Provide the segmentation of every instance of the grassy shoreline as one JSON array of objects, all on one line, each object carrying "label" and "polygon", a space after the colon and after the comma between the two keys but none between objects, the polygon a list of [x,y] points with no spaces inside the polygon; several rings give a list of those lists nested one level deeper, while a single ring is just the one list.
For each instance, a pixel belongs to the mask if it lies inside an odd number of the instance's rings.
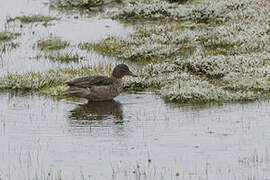
[{"label": "grassy shoreline", "polygon": [[[181,3],[170,3],[164,0],[147,1],[141,0],[136,2],[128,1],[124,3],[121,9],[113,9],[105,13],[112,18],[131,22],[135,19],[142,21],[133,24],[134,32],[125,37],[110,36],[98,42],[85,42],[78,44],[78,49],[89,51],[93,50],[104,56],[111,56],[134,64],[144,64],[143,68],[137,70],[138,78],[124,80],[124,90],[151,90],[170,102],[185,103],[200,103],[256,100],[265,97],[270,94],[270,47],[269,26],[264,19],[270,19],[269,4],[264,0],[257,1],[251,0],[232,1],[224,2],[218,0]],[[64,89],[63,82],[72,78],[84,75],[92,75],[96,72],[106,75],[110,74],[101,66],[73,70],[61,69],[44,73],[33,73],[21,75],[9,75],[1,79],[1,89],[25,89],[37,91],[49,95],[60,95]],[[68,46],[67,42],[61,40],[60,44],[64,44],[63,48]],[[31,82],[34,86],[23,83],[24,81]],[[101,71],[93,70],[97,68]],[[41,50],[46,49],[39,47]]]},{"label": "grassy shoreline", "polygon": [[[265,0],[258,1],[246,0],[225,2],[217,1],[209,2],[203,1],[199,5],[190,3],[186,5],[178,4],[171,4],[165,1],[139,1],[135,3],[127,2],[126,7],[109,14],[114,18],[131,22],[135,19],[147,20],[151,23],[141,23],[137,22],[135,26],[135,32],[126,37],[111,36],[96,43],[88,43],[80,44],[80,49],[94,50],[105,56],[112,56],[136,63],[143,63],[147,65],[142,76],[140,77],[141,83],[134,79],[134,82],[127,82],[128,86],[137,89],[143,89],[148,88],[152,89],[167,100],[172,102],[185,103],[191,102],[198,103],[256,100],[268,96],[270,91],[269,63],[270,57],[270,38],[267,32],[268,26],[263,19],[270,18],[270,14]],[[188,13],[179,11],[184,8],[188,9]],[[159,19],[163,19],[163,23],[159,23]]]}]

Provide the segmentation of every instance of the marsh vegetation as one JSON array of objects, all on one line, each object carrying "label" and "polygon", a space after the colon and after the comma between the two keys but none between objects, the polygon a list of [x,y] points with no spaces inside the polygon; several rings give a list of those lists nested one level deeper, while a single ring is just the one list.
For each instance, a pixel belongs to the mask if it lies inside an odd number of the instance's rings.
[{"label": "marsh vegetation", "polygon": [[14,49],[19,46],[19,43],[13,41],[18,37],[21,36],[21,33],[15,32],[11,32],[7,30],[3,30],[5,31],[0,32],[0,54],[2,54],[12,49]]},{"label": "marsh vegetation", "polygon": [[78,63],[81,60],[85,58],[81,56],[81,58],[76,52],[75,54],[71,52],[66,53],[62,53],[56,52],[58,53],[48,53],[48,54],[46,53],[43,55],[40,54],[35,57],[35,59],[40,59],[41,57],[45,57],[43,58],[48,59],[55,62],[66,63],[74,62]]},{"label": "marsh vegetation", "polygon": [[122,3],[122,0],[50,0],[50,6],[61,10],[62,9],[70,10],[73,9],[77,9],[82,11],[85,10],[93,11],[99,9],[97,10],[101,10],[102,7],[109,4],[118,3]]},{"label": "marsh vegetation", "polygon": [[97,51],[104,55],[112,56],[129,61],[146,64],[140,79],[133,82],[128,82],[128,86],[143,90],[147,88],[154,89],[159,94],[164,97],[169,101],[184,103],[189,102],[205,102],[214,101],[218,102],[231,101],[253,100],[263,98],[269,95],[269,80],[268,74],[270,55],[270,38],[267,31],[269,25],[265,23],[265,19],[269,18],[269,4],[265,1],[251,1],[247,0],[237,1],[203,1],[199,3],[189,3],[185,4],[169,3],[166,1],[154,0],[156,1],[148,1],[126,2],[124,8],[109,11],[108,14],[113,18],[131,22],[140,20],[145,22],[137,22],[134,33],[130,34],[127,38],[123,37],[112,36],[96,43],[85,43],[80,46],[83,49],[92,49]]},{"label": "marsh vegetation", "polygon": [[7,31],[4,31],[0,32],[0,42],[3,43],[7,41],[9,41],[13,40],[17,37],[21,35],[20,33],[16,33],[10,32],[6,30]]},{"label": "marsh vegetation", "polygon": [[58,20],[58,18],[57,17],[47,16],[39,14],[34,14],[36,15],[30,15],[18,16],[11,18],[13,17],[8,17],[7,19],[7,23],[8,23],[16,21],[20,21],[22,23],[27,23],[25,24],[39,22],[48,23],[50,21],[54,20]]},{"label": "marsh vegetation", "polygon": [[[169,101],[183,103],[191,102],[196,103],[235,101],[246,101],[260,99],[269,95],[269,59],[270,38],[267,33],[268,25],[265,21],[269,16],[269,4],[264,0],[259,1],[246,0],[225,2],[221,1],[206,1],[196,2],[192,1],[182,4],[160,0],[153,1],[126,1],[121,8],[111,9],[105,12],[106,16],[128,22],[138,21],[134,26],[134,32],[125,37],[111,36],[97,42],[80,42],[77,47],[88,52],[94,51],[99,53],[103,56],[108,56],[136,64],[145,65],[142,69],[138,70],[139,79],[127,79],[124,86],[125,90],[150,90],[160,95]],[[56,38],[37,41],[37,47],[41,50],[58,50],[70,46],[69,42]],[[69,61],[78,61],[79,54],[71,57],[59,54],[56,56],[49,54],[44,56],[50,60]],[[71,0],[65,3],[76,3]]]},{"label": "marsh vegetation", "polygon": [[63,49],[69,46],[69,43],[66,41],[59,39],[61,38],[53,37],[49,37],[48,39],[40,40],[37,42],[37,46],[41,51],[48,50],[58,50]]}]

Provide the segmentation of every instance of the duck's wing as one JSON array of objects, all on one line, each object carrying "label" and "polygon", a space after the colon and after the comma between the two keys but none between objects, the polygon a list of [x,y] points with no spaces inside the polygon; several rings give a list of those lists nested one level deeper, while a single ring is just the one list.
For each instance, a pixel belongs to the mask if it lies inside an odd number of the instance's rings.
[{"label": "duck's wing", "polygon": [[104,86],[113,84],[113,80],[111,78],[104,76],[88,76],[90,77],[86,77],[78,78],[66,83],[68,85],[71,87],[72,86],[80,87],[85,88],[89,88],[93,86]]}]

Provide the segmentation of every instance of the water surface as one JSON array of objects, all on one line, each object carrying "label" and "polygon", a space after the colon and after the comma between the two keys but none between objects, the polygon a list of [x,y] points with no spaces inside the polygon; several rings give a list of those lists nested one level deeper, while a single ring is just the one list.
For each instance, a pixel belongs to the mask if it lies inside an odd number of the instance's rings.
[{"label": "water surface", "polygon": [[266,179],[270,177],[268,148],[270,143],[269,134],[270,117],[269,102],[242,104],[231,104],[204,106],[180,106],[166,104],[159,98],[150,94],[123,94],[111,102],[99,103],[76,102],[67,100],[56,101],[52,99],[36,96],[12,96],[8,93],[3,93],[0,97],[2,105],[0,112],[1,116],[0,127],[1,156],[0,177],[4,179],[16,179],[32,177],[46,177],[48,172],[56,176],[59,172],[64,179],[80,178],[83,174],[87,178],[89,174],[94,179],[135,179],[139,171],[148,173],[148,179],[162,179],[162,176],[174,179],[176,171],[180,173],[179,179]]},{"label": "water surface", "polygon": [[[1,63],[0,64],[0,76],[6,75],[8,73],[14,73],[37,72],[66,67],[74,67],[92,64],[112,64],[116,62],[112,57],[104,57],[98,54],[93,51],[87,52],[79,49],[77,44],[85,42],[95,42],[111,35],[115,35],[124,36],[133,31],[131,26],[125,26],[117,21],[102,18],[99,14],[87,14],[75,15],[71,13],[61,13],[55,9],[49,9],[48,0],[20,0],[18,5],[18,0],[12,0],[8,1],[1,1],[0,4],[1,9],[0,16],[0,31],[5,30],[13,32],[18,32],[23,35],[15,40],[20,46],[0,56]],[[36,59],[37,56],[45,54],[37,48],[37,42],[40,40],[45,40],[51,37],[56,37],[68,41],[71,45],[67,48],[60,51],[60,53],[77,54],[83,58],[76,63],[60,63],[49,60],[43,57]],[[14,22],[6,23],[6,17],[14,17],[26,15],[35,15],[37,14],[48,15],[59,18],[59,20],[51,21],[45,26],[43,22],[26,24],[22,24],[18,21]],[[55,53],[53,50],[49,54]]]}]

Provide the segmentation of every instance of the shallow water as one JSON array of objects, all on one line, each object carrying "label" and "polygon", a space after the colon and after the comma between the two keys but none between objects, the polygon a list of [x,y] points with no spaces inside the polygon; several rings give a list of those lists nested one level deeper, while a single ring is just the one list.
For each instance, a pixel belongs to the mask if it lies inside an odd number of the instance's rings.
[{"label": "shallow water", "polygon": [[[227,104],[199,106],[167,104],[161,99],[149,93],[123,94],[118,97],[114,101],[101,103],[88,103],[84,100],[78,101],[66,99],[60,100],[34,95],[17,95],[7,92],[1,92],[0,97],[1,108],[0,113],[0,179],[4,180],[41,179],[91,179],[99,180],[110,179],[124,180],[131,179],[145,179],[149,180],[168,179],[184,179],[199,180],[203,179],[218,180],[238,179],[242,180],[251,179],[270,179],[269,149],[270,145],[270,113],[268,101],[243,104]],[[74,18],[74,14],[63,14],[48,8],[47,1],[17,0],[0,1],[0,28],[4,30],[5,17],[40,13],[55,15],[62,18],[58,21],[53,21],[53,25],[46,27],[39,23],[24,25],[20,29],[20,23],[11,23],[5,28],[24,34],[15,41],[23,44],[19,47],[1,56],[0,74],[4,75],[8,72],[44,71],[60,67],[99,63],[114,63],[114,59],[102,57],[93,52],[88,53],[78,50],[76,46],[81,41],[96,41],[111,34],[124,35],[132,31],[132,27],[126,27],[118,22],[90,15]],[[52,34],[70,42],[74,45],[66,50],[79,53],[87,58],[78,63],[61,64],[42,59],[36,60],[32,58],[40,52],[33,47],[37,40],[46,38]]]},{"label": "shallow water", "polygon": [[1,162],[0,167],[0,178],[5,179],[33,179],[46,179],[49,172],[53,177],[60,173],[63,179],[80,179],[83,175],[87,179],[89,174],[94,179],[136,179],[139,173],[147,172],[147,179],[162,179],[162,175],[167,179],[177,179],[175,173],[180,172],[179,179],[267,179],[270,175],[270,169],[268,148],[270,143],[269,134],[270,119],[269,102],[242,104],[231,104],[204,106],[179,106],[166,104],[160,99],[150,94],[123,94],[111,102],[99,103],[76,102],[69,100],[56,101],[49,98],[34,96],[13,96],[8,93],[2,93],[0,97],[1,104],[0,139],[1,144],[0,155]]},{"label": "shallow water", "polygon": [[[82,42],[91,42],[100,40],[110,35],[115,35],[124,36],[131,32],[132,32],[132,27],[123,25],[116,21],[108,19],[103,19],[97,14],[81,15],[69,13],[60,13],[56,10],[49,8],[48,0],[41,0],[37,1],[33,0],[20,0],[19,5],[17,0],[13,0],[9,1],[1,1],[0,4],[1,9],[0,16],[0,31],[7,29],[12,32],[19,32],[23,35],[14,40],[21,45],[17,48],[12,50],[0,56],[1,63],[0,64],[0,76],[6,75],[8,73],[18,73],[43,71],[47,71],[51,69],[66,67],[75,67],[79,65],[97,64],[102,63],[106,64],[115,62],[113,58],[103,57],[94,52],[87,52],[79,49],[78,44]],[[84,57],[77,63],[60,63],[49,60],[42,57],[38,59],[34,59],[38,55],[43,54],[36,46],[38,40],[44,40],[50,37],[57,37],[70,42],[71,46],[61,51],[71,54],[77,53],[80,57]],[[32,15],[34,14],[51,15],[51,16],[60,18],[60,20],[50,21],[46,27],[41,23],[22,24],[18,21],[5,24],[6,20],[6,17],[13,17],[25,15]]]}]

